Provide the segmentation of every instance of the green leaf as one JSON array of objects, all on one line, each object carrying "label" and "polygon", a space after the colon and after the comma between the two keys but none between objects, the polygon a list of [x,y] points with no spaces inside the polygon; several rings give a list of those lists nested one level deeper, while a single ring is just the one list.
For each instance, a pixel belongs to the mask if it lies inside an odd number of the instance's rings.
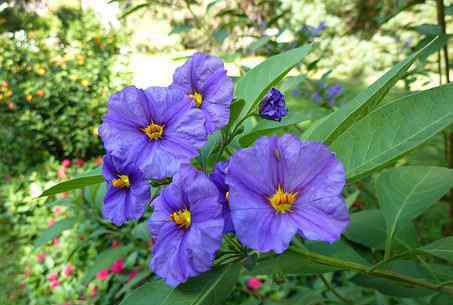
[{"label": "green leaf", "polygon": [[355,179],[369,174],[385,166],[424,142],[446,127],[453,123],[453,107],[450,106],[453,99],[453,84],[449,84],[400,98],[388,104],[381,106],[356,123],[336,139],[331,146],[332,150],[336,152],[339,159],[343,162],[349,179]]},{"label": "green leaf", "polygon": [[396,83],[400,79],[404,76],[413,63],[423,50],[421,50],[406,58],[405,60],[395,65],[375,82],[365,91],[358,95],[350,102],[341,107],[327,118],[318,124],[307,130],[303,137],[307,139],[330,144],[356,121],[371,111],[380,104],[383,99],[388,92]]},{"label": "green leaf", "polygon": [[259,137],[265,135],[270,134],[280,129],[295,125],[311,119],[312,115],[310,112],[288,112],[290,113],[279,122],[270,120],[258,118],[258,125],[252,130],[248,133],[242,136],[239,140],[239,142],[242,147],[246,147],[250,145]]},{"label": "green leaf", "polygon": [[248,51],[250,52],[254,52],[267,44],[272,38],[273,37],[269,36],[266,35],[252,42],[247,48]]},{"label": "green leaf", "polygon": [[193,25],[189,23],[185,24],[178,24],[174,26],[173,27],[169,34],[170,35],[175,34],[179,34],[181,33],[190,31],[193,27]]},{"label": "green leaf", "polygon": [[433,203],[438,201],[453,185],[453,170],[441,167],[409,166],[396,168],[383,172],[378,178],[376,182],[376,191],[381,209],[386,222],[388,233],[386,250],[389,252],[390,248],[389,244],[400,226],[406,224],[429,208]]},{"label": "green leaf", "polygon": [[430,304],[433,305],[451,305],[451,301],[452,299],[451,295],[444,293],[439,293],[432,298]]},{"label": "green leaf", "polygon": [[[422,297],[434,294],[436,291],[426,288],[414,288],[403,285],[395,281],[377,277],[370,276],[363,274],[358,274],[352,278],[352,282],[357,285],[378,290],[382,293],[388,295],[400,297],[409,297],[411,298]],[[385,269],[416,278],[423,279],[429,279],[432,277],[424,267],[413,261],[407,261],[399,260],[397,261],[392,261],[386,265]]]},{"label": "green leaf", "polygon": [[427,245],[420,248],[418,249],[420,250],[430,254],[437,257],[453,262],[453,237],[450,236],[433,242],[433,243]]},{"label": "green leaf", "polygon": [[60,193],[82,188],[91,185],[98,184],[104,182],[103,176],[98,174],[88,174],[88,175],[75,178],[70,180],[64,181],[44,191],[39,197],[43,197],[53,195]]},{"label": "green leaf", "polygon": [[[381,211],[376,209],[366,210],[351,214],[350,223],[344,235],[350,240],[370,248],[380,250],[384,250],[387,232],[384,218]],[[392,242],[392,248],[400,250],[405,250],[408,248],[414,248],[417,246],[416,231],[414,224],[411,222],[403,225],[396,233]]]},{"label": "green leaf", "polygon": [[151,275],[151,273],[148,268],[140,272],[131,280],[118,291],[116,295],[117,298],[121,296],[123,293],[127,292],[134,287],[139,283]]},{"label": "green leaf", "polygon": [[117,260],[126,256],[130,252],[131,248],[128,246],[123,246],[125,247],[120,247],[106,250],[99,254],[96,259],[92,265],[87,271],[82,281],[83,283],[87,283],[94,277],[95,277],[98,272],[106,268],[110,268],[113,263]]},{"label": "green leaf", "polygon": [[119,305],[150,305],[148,304],[158,305],[221,305],[231,292],[238,279],[240,271],[240,264],[231,264],[225,267],[214,269],[197,277],[190,280],[186,283],[175,288],[169,286],[161,280],[155,280],[146,284],[135,290],[122,301]]},{"label": "green leaf", "polygon": [[64,231],[69,229],[73,227],[76,223],[77,222],[75,218],[68,218],[59,221],[41,233],[39,237],[35,240],[34,245],[35,247],[39,247],[54,239],[55,238]]},{"label": "green leaf", "polygon": [[271,87],[279,81],[311,51],[313,45],[304,45],[304,46],[273,56],[264,61],[254,68],[249,71],[237,81],[235,91],[236,99],[245,101],[244,109],[242,109],[238,119],[240,120],[244,118],[267,92]]}]

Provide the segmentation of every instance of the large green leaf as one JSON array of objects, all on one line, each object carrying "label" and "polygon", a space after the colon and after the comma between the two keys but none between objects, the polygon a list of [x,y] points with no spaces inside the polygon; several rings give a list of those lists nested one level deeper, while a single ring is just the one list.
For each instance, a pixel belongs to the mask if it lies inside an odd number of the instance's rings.
[{"label": "large green leaf", "polygon": [[378,178],[376,182],[376,191],[381,209],[386,222],[388,234],[387,247],[390,252],[389,244],[400,226],[406,224],[429,208],[432,204],[440,199],[453,185],[453,170],[441,167],[409,166],[396,168],[383,172]]},{"label": "large green leaf", "polygon": [[[361,244],[370,248],[381,250],[384,250],[387,231],[385,221],[381,211],[376,209],[371,210],[366,210],[351,214],[351,218],[350,223],[344,235],[350,240]],[[408,248],[414,248],[417,246],[416,231],[414,224],[411,222],[403,225],[396,233],[392,242],[392,248],[400,250],[405,250]]]},{"label": "large green leaf", "polygon": [[450,236],[433,242],[433,243],[427,245],[420,248],[418,249],[420,250],[443,259],[448,260],[453,263],[453,237]]},{"label": "large green leaf", "polygon": [[82,282],[86,283],[92,279],[99,271],[106,268],[110,268],[113,263],[118,259],[123,258],[130,252],[131,248],[128,246],[125,246],[106,250],[99,254],[90,268],[86,272]]},{"label": "large green leaf", "polygon": [[310,129],[304,134],[304,138],[330,144],[357,120],[359,119],[375,108],[383,99],[388,92],[407,71],[416,59],[423,51],[423,49],[408,57],[403,61],[394,66],[366,90],[357,96],[350,102],[344,105],[326,119]]},{"label": "large green leaf", "polygon": [[297,48],[288,51],[271,57],[249,71],[237,81],[235,92],[235,96],[237,100],[244,100],[245,104],[238,117],[239,120],[245,117],[247,114],[267,92],[271,87],[279,81],[311,51],[313,45],[304,45],[304,46]]},{"label": "large green leaf", "polygon": [[122,301],[119,305],[212,305],[221,305],[226,297],[230,294],[234,286],[238,279],[240,271],[240,264],[231,264],[222,268],[218,268],[210,271],[190,280],[186,283],[176,288],[170,287],[161,280],[155,280],[135,290]]},{"label": "large green leaf", "polygon": [[280,129],[286,128],[286,127],[298,124],[302,122],[310,120],[312,117],[312,113],[308,112],[291,112],[279,122],[270,120],[259,119],[257,126],[239,139],[239,142],[242,147],[246,147],[253,143],[258,137],[272,133]]},{"label": "large green leaf", "polygon": [[69,229],[73,227],[76,223],[76,219],[74,218],[68,218],[59,221],[47,229],[43,231],[35,241],[34,244],[35,247],[38,247],[54,239],[55,238],[64,231]]},{"label": "large green leaf", "polygon": [[367,175],[376,170],[383,167],[424,142],[446,127],[453,123],[453,108],[451,104],[453,97],[453,83],[406,96],[378,108],[353,125],[336,139],[332,144],[331,148],[336,152],[339,159],[343,162],[349,179],[354,179]]},{"label": "large green leaf", "polygon": [[70,191],[75,189],[79,189],[84,187],[104,182],[104,179],[102,175],[100,175],[98,170],[96,170],[83,176],[78,177],[70,180],[64,181],[44,191],[39,197],[43,197],[65,192]]}]

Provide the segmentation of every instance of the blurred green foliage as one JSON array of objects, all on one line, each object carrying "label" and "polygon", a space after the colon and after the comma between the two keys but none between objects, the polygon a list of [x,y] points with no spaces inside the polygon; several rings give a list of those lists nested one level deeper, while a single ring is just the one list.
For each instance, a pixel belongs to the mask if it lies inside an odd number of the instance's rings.
[{"label": "blurred green foliage", "polygon": [[[10,171],[18,165],[27,166],[45,160],[49,154],[59,159],[70,157],[86,158],[101,154],[101,146],[97,134],[97,127],[105,110],[108,97],[115,89],[128,81],[128,75],[118,70],[117,66],[120,59],[120,45],[126,37],[120,31],[104,29],[90,11],[81,12],[75,9],[63,8],[56,12],[56,17],[49,17],[43,21],[46,26],[33,30],[15,28],[14,32],[4,32],[0,34],[0,120],[4,127],[0,132],[0,172]],[[21,13],[7,15],[14,20]]]}]

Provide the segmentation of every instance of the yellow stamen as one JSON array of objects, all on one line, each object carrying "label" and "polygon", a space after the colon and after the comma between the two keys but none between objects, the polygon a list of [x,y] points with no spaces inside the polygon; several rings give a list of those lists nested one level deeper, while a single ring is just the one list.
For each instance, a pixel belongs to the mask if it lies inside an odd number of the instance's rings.
[{"label": "yellow stamen", "polygon": [[274,209],[279,213],[285,213],[289,211],[291,211],[291,209],[297,197],[297,192],[285,192],[281,186],[279,184],[276,191],[272,196],[268,197],[269,202]]},{"label": "yellow stamen", "polygon": [[225,197],[228,204],[229,201],[229,192],[230,191],[226,192]]},{"label": "yellow stamen", "polygon": [[200,108],[202,104],[203,100],[203,97],[201,93],[197,91],[194,91],[193,94],[189,95],[189,97],[193,99],[195,103],[196,107]]},{"label": "yellow stamen", "polygon": [[164,129],[164,125],[154,124],[156,123],[151,123],[147,127],[140,129],[150,138],[148,139],[155,140],[159,139],[162,137]]},{"label": "yellow stamen", "polygon": [[112,180],[112,184],[114,187],[121,188],[130,187],[130,183],[129,178],[127,175],[119,175],[119,178],[115,179]]},{"label": "yellow stamen", "polygon": [[191,224],[191,215],[190,211],[186,208],[185,208],[172,213],[170,216],[171,220],[175,222],[180,228],[185,229],[189,228]]}]

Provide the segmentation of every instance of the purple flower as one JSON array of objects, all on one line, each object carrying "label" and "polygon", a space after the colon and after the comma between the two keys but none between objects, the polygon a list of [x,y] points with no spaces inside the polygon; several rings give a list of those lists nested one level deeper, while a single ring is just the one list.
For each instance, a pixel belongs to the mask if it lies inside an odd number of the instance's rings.
[{"label": "purple flower", "polygon": [[313,142],[302,142],[297,138],[291,135],[285,135],[281,137],[262,137],[256,141],[255,146],[237,151],[230,159],[226,181],[230,187],[229,196],[232,219],[237,237],[245,245],[261,252],[273,251],[280,253],[285,250],[296,233],[307,239],[325,241],[331,243],[339,239],[341,234],[345,229],[349,221],[348,210],[341,195],[345,182],[345,172],[341,163],[325,145]]},{"label": "purple flower", "polygon": [[150,186],[143,174],[136,166],[134,162],[124,160],[108,154],[104,156],[102,173],[107,183],[107,191],[104,199],[104,203],[102,211],[103,217],[110,220],[116,225],[121,225],[130,220],[139,219],[145,212],[146,205],[150,200]]},{"label": "purple flower", "polygon": [[206,128],[209,134],[225,126],[228,122],[229,118],[230,107],[233,97],[233,83],[226,73],[223,62],[220,58],[203,53],[195,53],[186,63],[177,69],[173,76],[173,82],[171,86],[181,89],[187,97],[186,102],[192,106],[201,109],[206,119]]},{"label": "purple flower", "polygon": [[313,28],[312,28],[311,32],[312,36],[320,36],[320,35],[326,28],[326,23],[325,21],[321,21],[317,27]]},{"label": "purple flower", "polygon": [[315,103],[320,104],[322,100],[322,97],[319,91],[315,91],[311,96],[311,98]]},{"label": "purple flower", "polygon": [[117,156],[128,155],[129,159],[134,160],[143,172],[147,178],[160,179],[174,175],[182,163],[189,162],[191,158],[197,155],[198,151],[207,141],[207,134],[204,127],[205,121],[203,114],[199,109],[192,109],[184,99],[184,94],[180,90],[155,87],[142,90],[132,86],[126,88],[110,97],[107,114],[104,116],[103,123],[100,128],[100,134],[107,152]]},{"label": "purple flower", "polygon": [[224,232],[227,233],[234,232],[234,228],[232,223],[228,200],[229,194],[229,188],[225,181],[226,174],[228,165],[228,161],[223,161],[218,163],[217,163],[213,171],[210,176],[210,180],[216,185],[220,193],[220,201],[223,207],[223,215],[225,222]]},{"label": "purple flower", "polygon": [[336,97],[340,95],[343,91],[343,86],[339,84],[337,84],[330,87],[328,87],[326,94],[327,95],[328,103],[331,106],[333,106],[336,100]]},{"label": "purple flower", "polygon": [[185,164],[174,178],[172,183],[166,187],[154,201],[154,212],[149,221],[149,228],[154,239],[153,256],[150,262],[150,267],[156,274],[164,279],[170,286],[175,287],[188,279],[208,270],[212,265],[215,257],[215,253],[219,248],[223,239],[224,220],[222,216],[222,206],[219,200],[219,193],[216,187],[205,174]]},{"label": "purple flower", "polygon": [[285,98],[283,94],[278,90],[276,88],[272,88],[262,100],[259,106],[259,112],[260,116],[266,119],[277,121],[281,121],[281,118],[288,114],[288,110],[285,103]]}]

